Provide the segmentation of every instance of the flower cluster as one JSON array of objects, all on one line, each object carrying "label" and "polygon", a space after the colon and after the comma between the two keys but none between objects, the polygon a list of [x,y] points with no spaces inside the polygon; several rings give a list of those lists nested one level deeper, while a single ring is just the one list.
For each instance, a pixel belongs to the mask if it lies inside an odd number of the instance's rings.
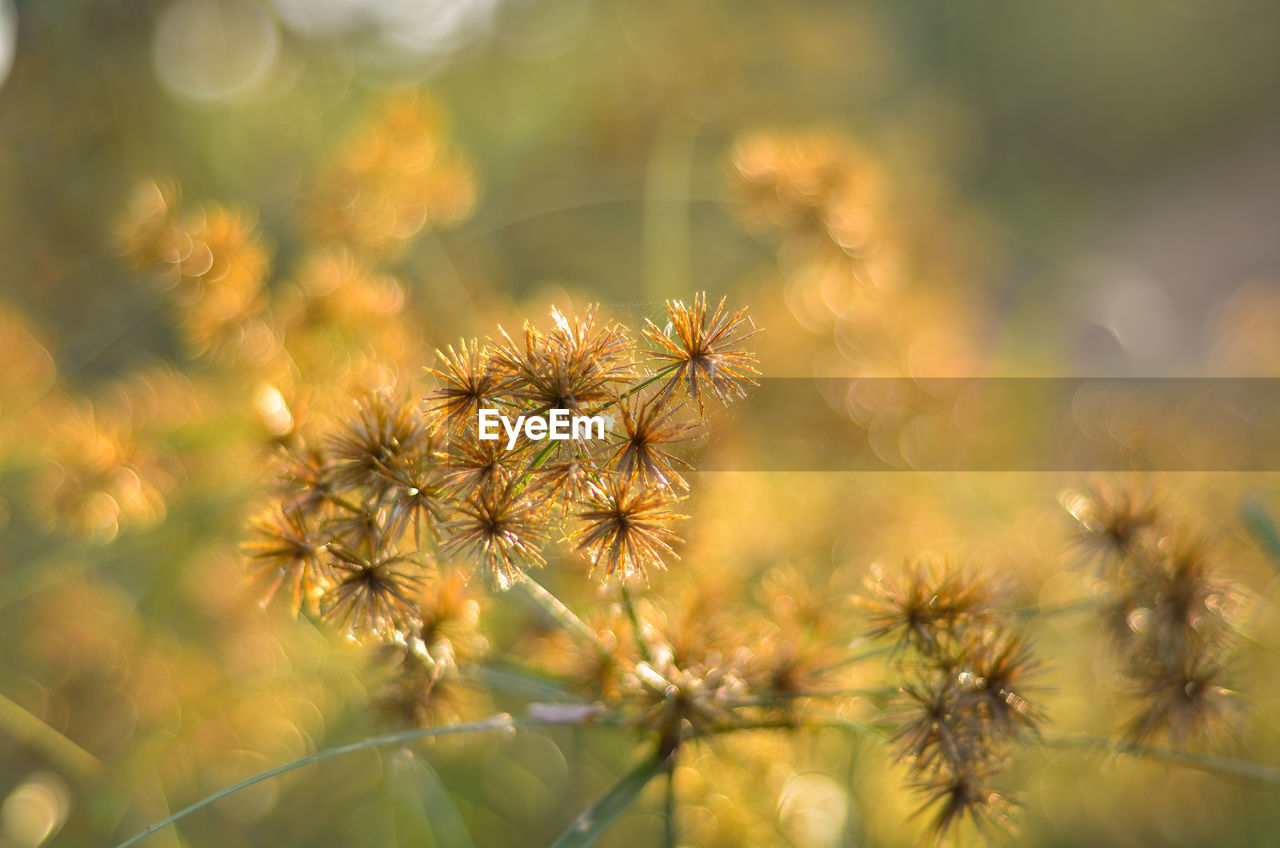
[{"label": "flower cluster", "polygon": [[1120,659],[1120,668],[1136,707],[1125,732],[1137,741],[1163,738],[1178,744],[1211,738],[1229,726],[1240,705],[1228,682],[1229,657],[1234,644],[1233,619],[1240,610],[1242,597],[1238,588],[1218,577],[1207,541],[1187,529],[1185,521],[1174,522],[1149,492],[1134,485],[1100,481],[1087,493],[1068,491],[1060,499],[1077,523],[1077,540],[1086,561],[1096,567],[1106,629]]},{"label": "flower cluster", "polygon": [[[558,531],[603,579],[643,577],[673,554],[678,507],[688,484],[678,471],[685,461],[674,453],[703,415],[706,395],[726,400],[741,396],[752,382],[752,358],[739,345],[755,332],[744,311],[729,313],[722,302],[713,310],[701,294],[691,304],[669,302],[670,334],[651,324],[644,333],[656,350],[647,355],[622,325],[602,320],[594,308],[577,317],[553,311],[549,330],[526,324],[518,341],[502,329],[486,346],[470,340],[440,353],[435,386],[422,404],[387,390],[370,394],[337,426],[316,441],[294,445],[281,466],[279,494],[248,550],[271,595],[284,588],[294,609],[313,608],[349,631],[401,639],[423,627],[423,611],[458,568],[504,590],[526,579],[526,571],[546,564],[546,545]],[[514,440],[480,438],[478,423],[481,409],[546,419],[557,408],[597,417],[617,408],[620,426],[605,438],[530,439],[526,432]]]},{"label": "flower cluster", "polygon": [[980,831],[1009,826],[1014,802],[991,784],[1010,765],[1012,749],[1026,733],[1034,733],[1042,719],[1042,709],[1029,697],[1040,663],[1029,640],[998,607],[999,589],[963,569],[944,563],[915,563],[893,579],[877,566],[865,602],[872,627],[867,636],[893,639],[893,667],[902,680],[900,701],[887,714],[896,750],[911,771],[913,786],[928,798],[921,810],[932,809],[934,831],[941,836],[968,818]]}]

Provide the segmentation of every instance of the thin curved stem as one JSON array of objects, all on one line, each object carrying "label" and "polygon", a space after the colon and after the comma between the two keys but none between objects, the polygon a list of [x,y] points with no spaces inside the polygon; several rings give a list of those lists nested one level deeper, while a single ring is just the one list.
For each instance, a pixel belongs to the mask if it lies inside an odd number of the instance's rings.
[{"label": "thin curved stem", "polygon": [[523,587],[529,597],[533,600],[551,617],[569,631],[589,643],[601,652],[608,653],[608,648],[587,624],[556,596],[527,574],[525,574],[519,584]]},{"label": "thin curved stem", "polygon": [[816,699],[850,697],[883,697],[893,695],[899,692],[898,687],[888,686],[824,690],[803,690],[772,693],[734,701],[732,706],[767,706],[774,703],[807,698]]},{"label": "thin curved stem", "polygon": [[1009,615],[1020,618],[1048,617],[1092,610],[1103,604],[1108,600],[1108,596],[1090,596],[1068,601],[1046,605],[1035,604],[1014,608],[1007,611]]},{"label": "thin curved stem", "polygon": [[1044,734],[1041,738],[1042,743],[1048,746],[1062,748],[1085,748],[1094,749],[1117,755],[1132,755],[1199,769],[1222,776],[1242,778],[1280,786],[1280,767],[1233,758],[1211,753],[1159,747],[1141,743],[1086,734]]},{"label": "thin curved stem", "polygon": [[664,848],[677,848],[678,842],[677,819],[676,820],[677,802],[675,788],[676,768],[678,755],[678,751],[673,753],[666,763],[666,769],[667,773],[664,800]]},{"label": "thin curved stem", "polygon": [[773,730],[787,730],[785,731],[836,729],[861,735],[872,735],[883,738],[889,734],[883,726],[849,719],[833,714],[820,714],[792,718],[784,717],[721,725],[701,730],[684,738],[689,741],[732,733]]},{"label": "thin curved stem", "polygon": [[0,693],[0,726],[16,739],[29,745],[79,778],[89,779],[101,774],[102,763],[94,756],[42,719]]},{"label": "thin curved stem", "polygon": [[592,411],[597,414],[615,405],[674,372],[680,367],[679,363],[665,367],[621,394],[616,398],[603,403]]},{"label": "thin curved stem", "polygon": [[639,614],[629,587],[624,578],[621,582],[621,594],[626,612],[631,624],[635,643],[641,659],[646,663],[653,664],[653,654],[645,637]]},{"label": "thin curved stem", "polygon": [[892,654],[897,646],[892,644],[886,644],[846,657],[815,669],[811,674],[818,676],[836,671],[869,659],[886,656]]},{"label": "thin curved stem", "polygon": [[402,744],[420,739],[472,733],[500,731],[526,727],[562,726],[568,722],[545,718],[514,718],[504,712],[476,722],[440,727],[422,728],[377,736],[322,751],[263,772],[205,797],[160,820],[118,845],[117,848],[128,848],[161,829],[192,813],[241,790],[315,762],[341,756],[359,751]]}]

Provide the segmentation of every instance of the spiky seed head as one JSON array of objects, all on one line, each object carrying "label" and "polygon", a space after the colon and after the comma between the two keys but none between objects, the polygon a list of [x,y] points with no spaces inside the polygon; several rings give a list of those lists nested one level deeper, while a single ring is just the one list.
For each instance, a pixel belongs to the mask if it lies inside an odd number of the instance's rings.
[{"label": "spiky seed head", "polygon": [[759,374],[754,356],[739,346],[758,332],[743,309],[733,313],[727,312],[724,298],[709,318],[705,293],[698,293],[691,307],[680,301],[668,301],[669,333],[650,321],[644,334],[658,345],[653,356],[659,363],[673,370],[659,391],[658,397],[669,400],[678,388],[682,387],[702,411],[706,394],[711,394],[725,404],[744,396],[748,386],[759,385],[752,375]]},{"label": "spiky seed head", "polygon": [[614,476],[592,487],[585,508],[576,514],[583,524],[569,537],[592,562],[592,573],[603,570],[603,578],[645,576],[648,568],[664,568],[664,557],[674,555],[673,546],[679,539],[670,525],[685,517],[672,509],[680,499],[669,491]]}]

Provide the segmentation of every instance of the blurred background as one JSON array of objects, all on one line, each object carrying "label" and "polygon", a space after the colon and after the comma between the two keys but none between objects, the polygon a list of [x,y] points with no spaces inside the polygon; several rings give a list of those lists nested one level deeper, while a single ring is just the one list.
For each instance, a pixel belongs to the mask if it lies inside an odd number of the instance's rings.
[{"label": "blurred background", "polygon": [[[1030,6],[996,2],[625,3],[620,0],[147,0],[0,2],[0,846],[112,845],[176,808],[267,767],[388,728],[365,653],[313,623],[260,607],[242,584],[239,542],[268,481],[263,462],[273,446],[394,372],[412,384],[440,345],[545,316],[548,305],[597,303],[631,327],[662,316],[662,300],[705,290],[751,308],[766,377],[1276,376],[1280,360],[1280,7],[1264,0],[1054,0]],[[1031,603],[1080,595],[1057,495],[1071,474],[719,474],[697,483],[684,561],[720,564],[655,580],[655,591],[721,591],[751,599],[793,573],[855,589],[871,563],[942,551],[1007,574]],[[149,845],[544,845],[626,765],[627,738],[602,729],[432,746],[422,755],[364,753],[257,786],[149,838]],[[813,736],[726,744],[687,766],[688,844],[910,845],[920,836],[912,798],[886,785],[884,756]],[[1042,845],[1261,844],[1280,822],[1275,793],[1142,763],[1111,764],[1101,780],[1087,755],[1052,753],[1025,765],[1023,842]],[[1252,593],[1257,634],[1268,632],[1275,571],[1243,518],[1280,507],[1275,475],[1186,473],[1151,477],[1176,511],[1217,539],[1223,570]],[[911,467],[912,444],[937,421],[934,402],[862,394],[832,401],[892,467]],[[1105,733],[1119,710],[1091,657],[1063,656],[1047,682],[1054,721]],[[1280,762],[1279,689],[1252,653],[1244,664],[1252,716],[1236,736],[1252,758]],[[535,616],[510,597],[491,598],[492,645],[542,639]],[[649,796],[601,844],[657,844],[660,823]],[[1079,645],[1088,621],[1048,626],[1045,645]],[[586,608],[595,594],[577,570],[551,579]]]}]

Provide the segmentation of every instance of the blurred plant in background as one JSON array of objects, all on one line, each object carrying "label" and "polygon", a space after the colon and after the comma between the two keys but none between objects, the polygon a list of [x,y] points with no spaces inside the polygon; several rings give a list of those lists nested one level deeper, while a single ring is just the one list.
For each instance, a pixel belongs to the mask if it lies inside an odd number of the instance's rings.
[{"label": "blurred plant in background", "polygon": [[[1269,220],[1266,121],[1276,97],[1275,9],[1156,0],[1011,16],[879,2],[746,8],[668,3],[159,0],[119,7],[0,3],[0,228],[7,254],[0,284],[0,845],[113,844],[196,803],[143,844],[238,845],[914,845],[927,838],[1039,844],[1260,844],[1276,826],[1275,570],[1280,554],[1274,473],[913,472],[967,435],[964,399],[921,377],[1082,373],[1272,373],[1275,258],[1248,222]],[[835,410],[894,474],[706,471],[752,465],[736,419],[758,380],[815,376],[813,402]],[[558,406],[613,415],[616,435],[602,443],[478,441],[473,424],[481,404],[532,416]],[[1072,409],[1140,458],[1169,439],[1159,418],[1109,397]],[[1135,224],[1149,194],[1161,209],[1214,209],[1218,186],[1251,215],[1213,214],[1224,230],[1158,217],[1155,236]],[[1199,274],[1193,285],[1131,266],[1152,244]],[[1191,180],[1221,150],[1246,173]],[[786,410],[769,411],[773,439],[786,443]],[[1007,439],[1032,431],[1032,421],[1008,420]]]}]

